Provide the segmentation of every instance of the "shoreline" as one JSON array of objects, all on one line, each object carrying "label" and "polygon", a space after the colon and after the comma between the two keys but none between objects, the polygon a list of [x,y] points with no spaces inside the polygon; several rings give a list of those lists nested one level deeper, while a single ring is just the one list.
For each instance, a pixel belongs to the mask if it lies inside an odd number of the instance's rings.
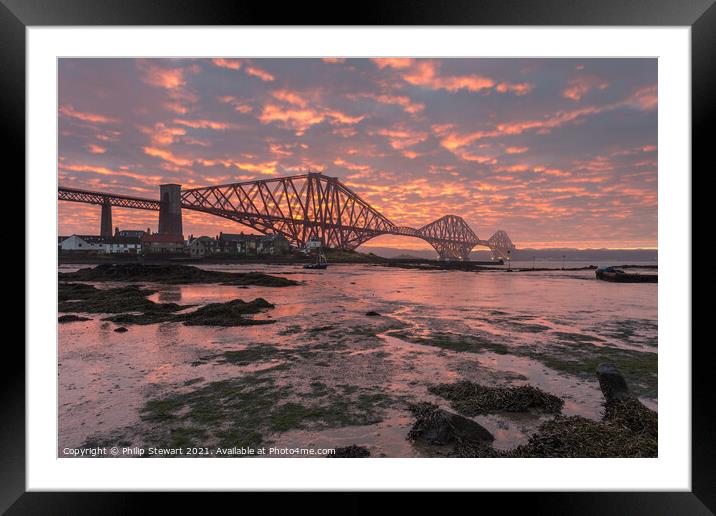
[{"label": "shoreline", "polygon": [[[132,255],[58,255],[58,265],[140,264],[185,265],[300,265],[314,262],[312,257],[292,254],[284,256],[250,257],[243,258],[235,257],[203,257],[199,258]],[[451,262],[419,258],[412,259],[404,258],[395,259],[357,253],[347,252],[334,253],[328,252],[327,257],[330,265],[359,264],[421,270],[454,270],[468,272],[490,271],[511,272],[581,271],[596,270],[597,265],[574,267],[515,267],[507,268],[507,265],[497,263],[493,265],[485,261]],[[650,270],[658,269],[658,265],[646,265],[625,264],[616,266],[621,268]]]}]

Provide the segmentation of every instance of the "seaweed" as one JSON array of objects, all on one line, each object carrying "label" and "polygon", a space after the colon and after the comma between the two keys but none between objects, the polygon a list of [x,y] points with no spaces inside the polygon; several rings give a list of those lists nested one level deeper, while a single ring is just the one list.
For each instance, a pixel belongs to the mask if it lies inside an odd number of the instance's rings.
[{"label": "seaweed", "polygon": [[442,384],[430,386],[429,391],[434,394],[444,398],[451,402],[451,406],[459,413],[468,416],[482,415],[497,412],[525,412],[532,409],[543,413],[554,414],[560,413],[564,403],[562,399],[529,385],[513,387],[492,387],[484,386],[468,381],[462,381],[452,384]]}]

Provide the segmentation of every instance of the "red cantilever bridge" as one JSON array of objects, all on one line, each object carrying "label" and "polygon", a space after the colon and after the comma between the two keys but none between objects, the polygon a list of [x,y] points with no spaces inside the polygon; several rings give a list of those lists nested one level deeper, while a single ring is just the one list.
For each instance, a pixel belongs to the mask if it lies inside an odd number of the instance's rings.
[{"label": "red cantilever bridge", "polygon": [[160,199],[156,200],[62,187],[58,188],[58,200],[102,205],[102,236],[110,236],[112,231],[111,206],[159,211],[159,233],[182,234],[181,209],[187,209],[207,213],[232,220],[265,234],[280,233],[296,246],[303,247],[309,239],[319,239],[326,247],[350,250],[377,236],[390,234],[420,238],[431,244],[442,260],[467,260],[470,252],[476,245],[491,248],[494,257],[509,258],[510,251],[516,248],[505,231],[497,231],[487,240],[480,239],[460,216],[447,215],[418,229],[396,225],[336,178],[312,172],[301,175],[187,189],[175,184],[160,185]]}]

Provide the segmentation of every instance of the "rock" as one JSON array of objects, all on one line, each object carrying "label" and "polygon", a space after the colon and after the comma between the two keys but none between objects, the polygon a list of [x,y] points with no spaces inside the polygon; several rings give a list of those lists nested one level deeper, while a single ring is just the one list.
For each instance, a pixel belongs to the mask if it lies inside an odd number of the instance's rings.
[{"label": "rock", "polygon": [[370,452],[367,448],[353,444],[347,447],[336,448],[334,453],[326,456],[328,458],[364,458],[370,456]]},{"label": "rock", "polygon": [[603,363],[598,366],[596,373],[600,386],[600,388],[606,400],[607,404],[617,401],[634,398],[633,397],[624,378],[617,368],[615,364],[611,363]]},{"label": "rock", "polygon": [[410,407],[416,417],[416,421],[408,434],[408,439],[414,440],[421,439],[431,444],[444,445],[460,440],[475,442],[492,442],[495,438],[490,432],[477,422],[454,413],[449,412],[439,408],[435,404],[425,403]]},{"label": "rock", "polygon": [[129,330],[125,327],[119,327],[115,329],[114,328],[114,332],[121,333],[127,332]]},{"label": "rock", "polygon": [[374,311],[370,311],[365,314],[365,315],[370,317],[379,316],[381,315],[377,312]]},{"label": "rock", "polygon": [[58,317],[58,323],[65,323],[92,320],[89,318],[83,317],[75,315],[63,315]]}]

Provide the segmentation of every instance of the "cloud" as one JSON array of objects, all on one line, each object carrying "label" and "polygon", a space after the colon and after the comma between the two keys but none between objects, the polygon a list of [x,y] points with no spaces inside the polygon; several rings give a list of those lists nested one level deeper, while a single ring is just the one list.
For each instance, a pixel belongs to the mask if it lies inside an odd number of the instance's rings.
[{"label": "cloud", "polygon": [[154,147],[148,147],[144,146],[143,149],[144,153],[150,156],[155,157],[168,162],[174,165],[185,167],[191,166],[193,162],[192,160],[178,157],[171,152],[167,150]]},{"label": "cloud", "polygon": [[118,122],[116,118],[106,116],[94,113],[84,112],[78,111],[70,104],[60,106],[59,111],[60,114],[66,117],[72,118],[86,122],[105,124]]},{"label": "cloud", "polygon": [[425,108],[425,104],[415,102],[409,97],[405,95],[373,94],[365,93],[355,95],[351,95],[348,97],[352,99],[367,98],[373,100],[376,102],[388,105],[395,105],[400,107],[407,113],[414,114],[423,111]]},{"label": "cloud", "polygon": [[59,170],[69,172],[90,173],[110,177],[127,177],[141,182],[147,184],[155,184],[161,180],[162,176],[151,175],[143,173],[138,173],[127,170],[115,169],[111,169],[107,167],[99,165],[91,165],[77,164],[61,163],[57,166]]},{"label": "cloud", "polygon": [[534,89],[534,85],[525,82],[519,83],[515,83],[503,82],[498,84],[495,88],[497,92],[504,93],[513,93],[518,96],[525,95],[529,93]]},{"label": "cloud", "polygon": [[152,143],[155,145],[163,146],[172,144],[177,138],[186,134],[186,130],[182,128],[168,126],[162,122],[159,122],[151,128],[145,127],[140,127],[140,130],[144,133],[149,135]]},{"label": "cloud", "polygon": [[300,107],[304,107],[307,105],[307,101],[297,93],[292,91],[284,90],[278,90],[271,92],[272,96],[277,99]]},{"label": "cloud", "polygon": [[108,150],[105,148],[95,144],[88,144],[87,149],[90,153],[95,154],[103,154]]},{"label": "cloud", "polygon": [[427,133],[418,131],[413,131],[406,129],[380,129],[375,133],[387,138],[391,147],[397,150],[402,150],[408,147],[415,145],[424,141],[427,139]]},{"label": "cloud", "polygon": [[223,131],[235,127],[235,124],[224,122],[205,119],[180,119],[178,118],[173,120],[174,123],[180,125],[196,129],[209,129],[217,131]]},{"label": "cloud", "polygon": [[222,96],[217,99],[223,103],[230,104],[236,112],[243,114],[249,113],[253,111],[253,106],[248,103],[237,98],[232,96]]},{"label": "cloud", "polygon": [[640,88],[633,93],[626,101],[627,104],[636,109],[644,111],[651,111],[656,109],[658,105],[658,93],[657,84],[650,85]]},{"label": "cloud", "polygon": [[609,87],[609,83],[605,80],[595,76],[582,76],[571,79],[568,83],[567,87],[562,91],[562,96],[571,100],[579,101],[587,94],[594,89],[603,90]]},{"label": "cloud", "polygon": [[258,118],[262,123],[267,124],[274,122],[279,122],[282,126],[296,130],[297,134],[301,135],[312,126],[317,125],[327,120],[334,125],[351,125],[356,124],[363,120],[363,115],[355,116],[349,115],[340,111],[326,108],[303,108],[283,106],[271,103],[267,103],[263,108],[261,113]]},{"label": "cloud", "polygon": [[238,70],[242,67],[242,63],[240,60],[234,59],[216,58],[211,61],[215,66],[232,70]]},{"label": "cloud", "polygon": [[446,76],[442,77],[438,75],[438,65],[432,61],[419,61],[409,70],[402,74],[402,78],[409,83],[413,85],[425,87],[432,89],[444,89],[451,92],[455,92],[462,89],[474,92],[495,87],[495,81],[487,77],[475,75],[451,76]]},{"label": "cloud", "polygon": [[185,68],[167,68],[153,64],[145,60],[139,60],[138,66],[142,72],[142,80],[146,83],[152,86],[169,90],[177,90],[185,85]]},{"label": "cloud", "polygon": [[273,75],[266,71],[254,66],[246,66],[245,71],[248,75],[256,77],[264,81],[270,82],[275,80],[275,77]]},{"label": "cloud", "polygon": [[156,61],[151,61],[144,59],[137,60],[137,67],[140,71],[140,76],[142,81],[150,86],[164,90],[167,95],[167,100],[163,103],[164,108],[178,114],[186,114],[189,110],[189,105],[194,104],[197,100],[197,95],[187,88],[187,82],[186,78],[187,74],[195,74],[199,72],[200,68],[196,65],[189,65],[182,67],[167,67],[156,64]]},{"label": "cloud", "polygon": [[387,68],[402,69],[409,68],[415,61],[411,58],[375,58],[370,60],[376,64],[376,66],[381,69]]}]

